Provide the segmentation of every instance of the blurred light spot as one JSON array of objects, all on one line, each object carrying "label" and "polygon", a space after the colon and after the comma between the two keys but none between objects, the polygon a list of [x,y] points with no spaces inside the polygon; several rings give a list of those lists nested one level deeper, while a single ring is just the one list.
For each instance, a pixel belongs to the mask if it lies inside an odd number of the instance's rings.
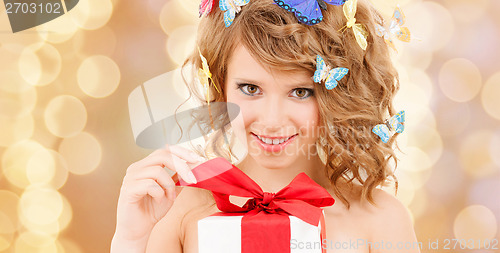
[{"label": "blurred light spot", "polygon": [[40,187],[29,187],[21,196],[20,200],[19,211],[29,222],[40,225],[46,225],[55,222],[60,216],[62,212],[63,204],[62,198],[59,192],[53,189]]},{"label": "blurred light spot", "polygon": [[418,49],[420,51],[428,51],[432,52],[444,48],[450,41],[455,29],[453,19],[448,10],[438,3],[429,1],[422,2],[413,2],[405,7],[404,11],[407,19],[406,25],[410,30],[412,34],[412,40],[408,46]]},{"label": "blurred light spot", "polygon": [[495,173],[494,167],[491,167],[492,161],[489,153],[489,149],[490,141],[493,137],[492,133],[488,131],[477,131],[465,137],[460,146],[460,160],[466,172],[470,175],[476,177],[484,177]]},{"label": "blurred light spot", "polygon": [[33,111],[37,101],[37,93],[34,87],[29,86],[31,87],[20,93],[0,92],[0,115],[4,117],[15,118],[25,117],[26,116]]},{"label": "blurred light spot", "polygon": [[60,237],[58,241],[63,248],[65,253],[83,253],[83,251],[82,249],[76,242],[71,239],[67,238],[62,238]]},{"label": "blurred light spot", "polygon": [[166,45],[167,51],[170,57],[176,64],[181,65],[188,56],[195,50],[196,46],[195,42],[197,31],[197,27],[190,25],[188,26],[183,26],[176,29],[171,33]]},{"label": "blurred light spot", "polygon": [[[17,64],[18,64],[21,53],[25,48],[21,46],[16,44],[0,44],[0,81],[1,79],[0,91],[3,91],[11,93],[18,93],[25,92],[32,87],[28,82],[24,80],[18,70]],[[1,38],[3,33],[0,33]]]},{"label": "blurred light spot", "polygon": [[46,184],[52,180],[55,173],[55,158],[49,150],[45,149],[41,149],[33,154],[30,158],[27,163],[26,174],[27,172],[27,177],[31,184]]},{"label": "blurred light spot", "polygon": [[15,234],[20,227],[19,220],[17,214],[17,208],[19,201],[19,197],[15,193],[5,190],[0,190],[0,218],[3,222],[0,222],[0,228],[1,234]]},{"label": "blurred light spot", "polygon": [[490,142],[489,151],[491,157],[497,166],[500,166],[500,130],[493,135],[493,136]]},{"label": "blurred light spot", "polygon": [[498,193],[500,193],[500,176],[495,176],[497,177],[485,178],[478,180],[473,184],[468,193],[467,203],[472,205],[473,204],[477,204],[482,205],[490,209],[496,216],[497,221],[500,221],[500,201],[498,201]]},{"label": "blurred light spot", "polygon": [[72,136],[82,131],[87,121],[87,112],[83,103],[75,97],[68,95],[62,95],[52,99],[47,106],[44,115],[45,123],[49,131],[56,136],[61,137],[65,137]]},{"label": "blurred light spot", "polygon": [[435,128],[423,125],[418,127],[410,128],[403,133],[403,135],[407,133],[408,139],[408,145],[417,147],[427,154],[430,159],[432,165],[435,164],[440,157],[443,151],[443,143],[442,139],[440,135]]},{"label": "blurred light spot", "polygon": [[3,153],[2,160],[2,170],[4,175],[9,182],[19,188],[24,188],[30,184],[27,177],[26,172],[27,163],[34,153],[45,148],[37,142],[30,140],[24,140],[11,146]]},{"label": "blurred light spot", "polygon": [[397,177],[398,181],[398,190],[396,196],[396,198],[402,202],[405,206],[409,206],[413,199],[415,194],[415,190],[416,190],[413,184],[413,180],[403,171],[398,169],[395,172],[395,176]]},{"label": "blurred light spot", "polygon": [[81,88],[84,93],[92,97],[99,98],[108,96],[116,90],[119,84],[121,77],[120,71],[117,65],[113,60],[106,56],[101,55],[97,55],[86,58],[82,63],[78,69],[77,78],[79,87]]},{"label": "blurred light spot", "polygon": [[112,14],[113,10],[113,6],[110,0],[89,0],[87,1],[81,1],[72,11],[68,13],[76,24],[80,27],[87,30],[94,30],[99,28],[105,25],[109,20]]},{"label": "blurred light spot", "polygon": [[459,103],[446,99],[439,101],[436,113],[439,117],[437,118],[438,122],[437,126],[440,133],[444,136],[452,136],[457,135],[463,132],[469,124],[471,119],[471,111],[468,103]]},{"label": "blurred light spot", "polygon": [[482,105],[485,111],[492,117],[500,121],[500,72],[498,72],[488,79],[482,91],[481,98]]},{"label": "blurred light spot", "polygon": [[47,149],[49,152],[51,156],[54,163],[54,170],[52,175],[53,175],[48,183],[46,183],[47,186],[57,190],[61,188],[67,181],[69,172],[68,171],[67,164],[63,157],[56,151],[55,151],[51,149]]},{"label": "blurred light spot", "polygon": [[455,19],[456,20],[463,23],[469,23],[474,21],[484,16],[487,6],[488,8],[489,0],[477,0],[473,1],[465,0],[445,0],[448,4],[448,8]]},{"label": "blurred light spot", "polygon": [[11,145],[19,141],[31,138],[33,134],[34,130],[34,120],[32,114],[28,114],[17,118],[5,117],[0,114],[0,146],[6,147]]},{"label": "blurred light spot", "polygon": [[44,86],[54,81],[61,71],[61,57],[57,49],[49,44],[43,43],[39,43],[25,48],[21,54],[19,62],[19,72],[26,81],[32,85],[39,86]]},{"label": "blurred light spot", "polygon": [[432,165],[431,161],[427,154],[420,149],[416,147],[407,146],[409,147],[402,148],[402,152],[405,154],[403,159],[398,163],[398,168],[400,168],[404,170],[413,171],[417,172],[420,171],[429,169]]},{"label": "blurred light spot", "polygon": [[425,187],[429,194],[434,197],[439,199],[444,202],[453,201],[454,197],[459,197],[462,193],[464,181],[466,179],[457,155],[448,150],[445,150],[440,158],[431,171],[433,171],[429,179],[426,183]]},{"label": "blurred light spot", "polygon": [[67,228],[70,224],[73,218],[73,210],[70,203],[67,198],[63,195],[61,195],[63,202],[63,207],[61,215],[60,215],[58,220],[59,228],[61,231]]},{"label": "blurred light spot", "polygon": [[[78,27],[75,23],[70,16],[76,10],[74,9],[67,14],[61,16],[51,21],[40,25],[35,28],[37,31],[39,36],[45,41],[52,43],[61,43],[70,40],[74,36],[78,29]],[[83,3],[78,3],[77,7],[81,5]]]},{"label": "blurred light spot", "polygon": [[[0,236],[0,251],[5,252],[10,246],[11,248],[12,241],[13,243],[14,235],[12,234],[7,234],[1,233]],[[4,222],[1,217],[2,217],[1,211],[0,213],[0,222]]]},{"label": "blurred light spot", "polygon": [[[481,241],[493,239],[495,237],[497,230],[497,221],[493,213],[488,208],[481,205],[472,205],[462,209],[455,219],[453,227],[455,238],[460,239],[464,239],[467,241],[472,240],[476,242],[474,245],[475,249],[478,245],[477,243],[479,240]],[[473,245],[468,245],[471,249]]]},{"label": "blurred light spot", "polygon": [[188,12],[184,9],[179,1],[167,1],[163,6],[160,14],[159,21],[163,30],[167,35],[171,35],[175,29],[181,26],[188,25],[192,25],[197,26],[199,19],[197,12]]},{"label": "blurred light spot", "polygon": [[415,218],[421,217],[425,212],[425,210],[429,207],[427,201],[428,203],[427,195],[425,191],[421,190],[417,191],[415,191],[415,194],[412,201],[410,205],[408,206]]},{"label": "blurred light spot", "polygon": [[452,100],[458,102],[465,102],[471,100],[479,93],[482,83],[480,71],[473,63],[466,59],[461,58],[457,58],[447,61],[442,67],[439,74],[439,85],[443,93]]},{"label": "blurred light spot", "polygon": [[396,55],[398,61],[399,61],[406,66],[411,66],[417,69],[422,70],[427,69],[430,65],[433,59],[433,53],[428,51],[420,51],[419,49],[410,47],[402,47],[401,50],[397,49],[399,50],[399,54]]},{"label": "blurred light spot", "polygon": [[101,160],[102,155],[102,151],[101,146],[96,138],[92,135],[86,132],[82,132],[75,136],[69,137],[64,139],[61,143],[59,147],[59,153],[63,156],[67,163],[69,171],[75,174],[81,175],[89,173],[96,169],[99,164]]},{"label": "blurred light spot", "polygon": [[55,244],[56,237],[47,234],[36,232],[26,231],[21,234],[16,240],[15,245],[15,249],[14,253],[38,252],[43,253],[57,253],[57,248]]}]

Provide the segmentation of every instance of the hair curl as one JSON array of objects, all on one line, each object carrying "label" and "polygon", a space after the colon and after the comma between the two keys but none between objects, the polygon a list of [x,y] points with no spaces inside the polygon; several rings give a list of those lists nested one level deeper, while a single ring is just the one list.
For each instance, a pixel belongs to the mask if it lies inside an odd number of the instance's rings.
[{"label": "hair curl", "polygon": [[[197,44],[201,52],[206,58],[213,77],[213,82],[222,92],[217,92],[214,86],[210,86],[211,102],[226,102],[226,95],[224,89],[229,60],[235,48],[241,43],[262,65],[278,71],[306,70],[314,74],[316,55],[321,55],[329,66],[335,67],[339,66],[349,68],[349,74],[341,80],[335,89],[329,91],[322,85],[314,85],[319,108],[322,127],[321,136],[325,144],[320,147],[326,155],[326,172],[336,194],[350,207],[349,201],[345,198],[337,185],[339,179],[344,178],[351,186],[356,179],[362,186],[362,197],[374,205],[373,190],[380,185],[387,185],[389,177],[393,178],[397,189],[397,180],[388,161],[392,159],[397,166],[397,160],[393,148],[395,137],[387,143],[381,142],[380,138],[371,132],[372,127],[383,122],[387,115],[395,115],[392,100],[399,87],[398,75],[390,59],[388,48],[383,39],[376,35],[375,24],[384,20],[366,0],[359,0],[356,16],[357,22],[363,24],[368,32],[368,46],[365,52],[358,44],[351,29],[343,29],[347,21],[343,14],[342,6],[327,5],[327,11],[323,10],[324,20],[318,24],[310,26],[299,23],[293,14],[277,6],[270,0],[251,0],[248,4],[242,7],[231,26],[226,28],[223,21],[223,12],[215,7],[209,15],[201,20],[198,31]],[[197,47],[183,65],[193,64],[196,69],[202,66]],[[201,102],[206,104],[205,96],[193,82],[187,82],[189,89]],[[220,141],[212,144],[215,153],[227,158],[227,154],[219,150]]]}]

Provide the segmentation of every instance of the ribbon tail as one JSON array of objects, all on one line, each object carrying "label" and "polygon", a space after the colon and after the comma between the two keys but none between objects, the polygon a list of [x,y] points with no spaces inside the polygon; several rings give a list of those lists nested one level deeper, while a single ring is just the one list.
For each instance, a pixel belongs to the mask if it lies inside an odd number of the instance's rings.
[{"label": "ribbon tail", "polygon": [[288,215],[282,214],[270,214],[263,211],[257,212],[254,210],[243,216],[241,224],[241,253],[285,253],[290,252],[290,242],[291,238],[290,221]]},{"label": "ribbon tail", "polygon": [[322,253],[327,253],[327,247],[324,247],[324,243],[326,238],[327,240],[326,233],[326,227],[324,213],[322,213],[320,220],[320,224],[321,226],[320,231],[321,229],[320,236],[320,244],[322,249]]}]

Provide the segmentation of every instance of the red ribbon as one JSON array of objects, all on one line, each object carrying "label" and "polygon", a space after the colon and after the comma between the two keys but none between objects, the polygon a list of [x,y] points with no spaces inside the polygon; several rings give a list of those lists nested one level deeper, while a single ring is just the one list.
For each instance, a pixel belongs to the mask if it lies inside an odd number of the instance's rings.
[{"label": "red ribbon", "polygon": [[[242,253],[273,253],[290,252],[290,224],[289,215],[295,216],[312,225],[318,226],[321,221],[321,246],[325,236],[325,227],[323,213],[321,207],[333,205],[335,201],[327,191],[303,173],[298,174],[286,187],[276,193],[263,192],[259,185],[238,168],[223,158],[219,157],[210,160],[199,165],[192,170],[198,182],[194,184],[188,184],[180,178],[176,185],[203,188],[211,191],[217,204],[218,209],[225,213],[218,213],[214,215],[234,215],[234,213],[244,213],[241,224],[241,237]],[[235,205],[229,201],[229,195],[251,198],[242,207]]]}]

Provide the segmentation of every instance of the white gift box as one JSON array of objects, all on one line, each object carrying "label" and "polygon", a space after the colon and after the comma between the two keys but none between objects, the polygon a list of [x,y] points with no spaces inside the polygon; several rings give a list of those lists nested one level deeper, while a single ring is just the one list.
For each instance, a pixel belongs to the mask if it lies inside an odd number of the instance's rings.
[{"label": "white gift box", "polygon": [[[241,221],[243,216],[209,216],[198,221],[198,245],[199,253],[237,253],[241,252]],[[290,242],[290,253],[322,253],[321,242],[321,223],[317,226],[312,225],[294,216],[288,216],[290,220],[290,229],[291,233]]]}]

